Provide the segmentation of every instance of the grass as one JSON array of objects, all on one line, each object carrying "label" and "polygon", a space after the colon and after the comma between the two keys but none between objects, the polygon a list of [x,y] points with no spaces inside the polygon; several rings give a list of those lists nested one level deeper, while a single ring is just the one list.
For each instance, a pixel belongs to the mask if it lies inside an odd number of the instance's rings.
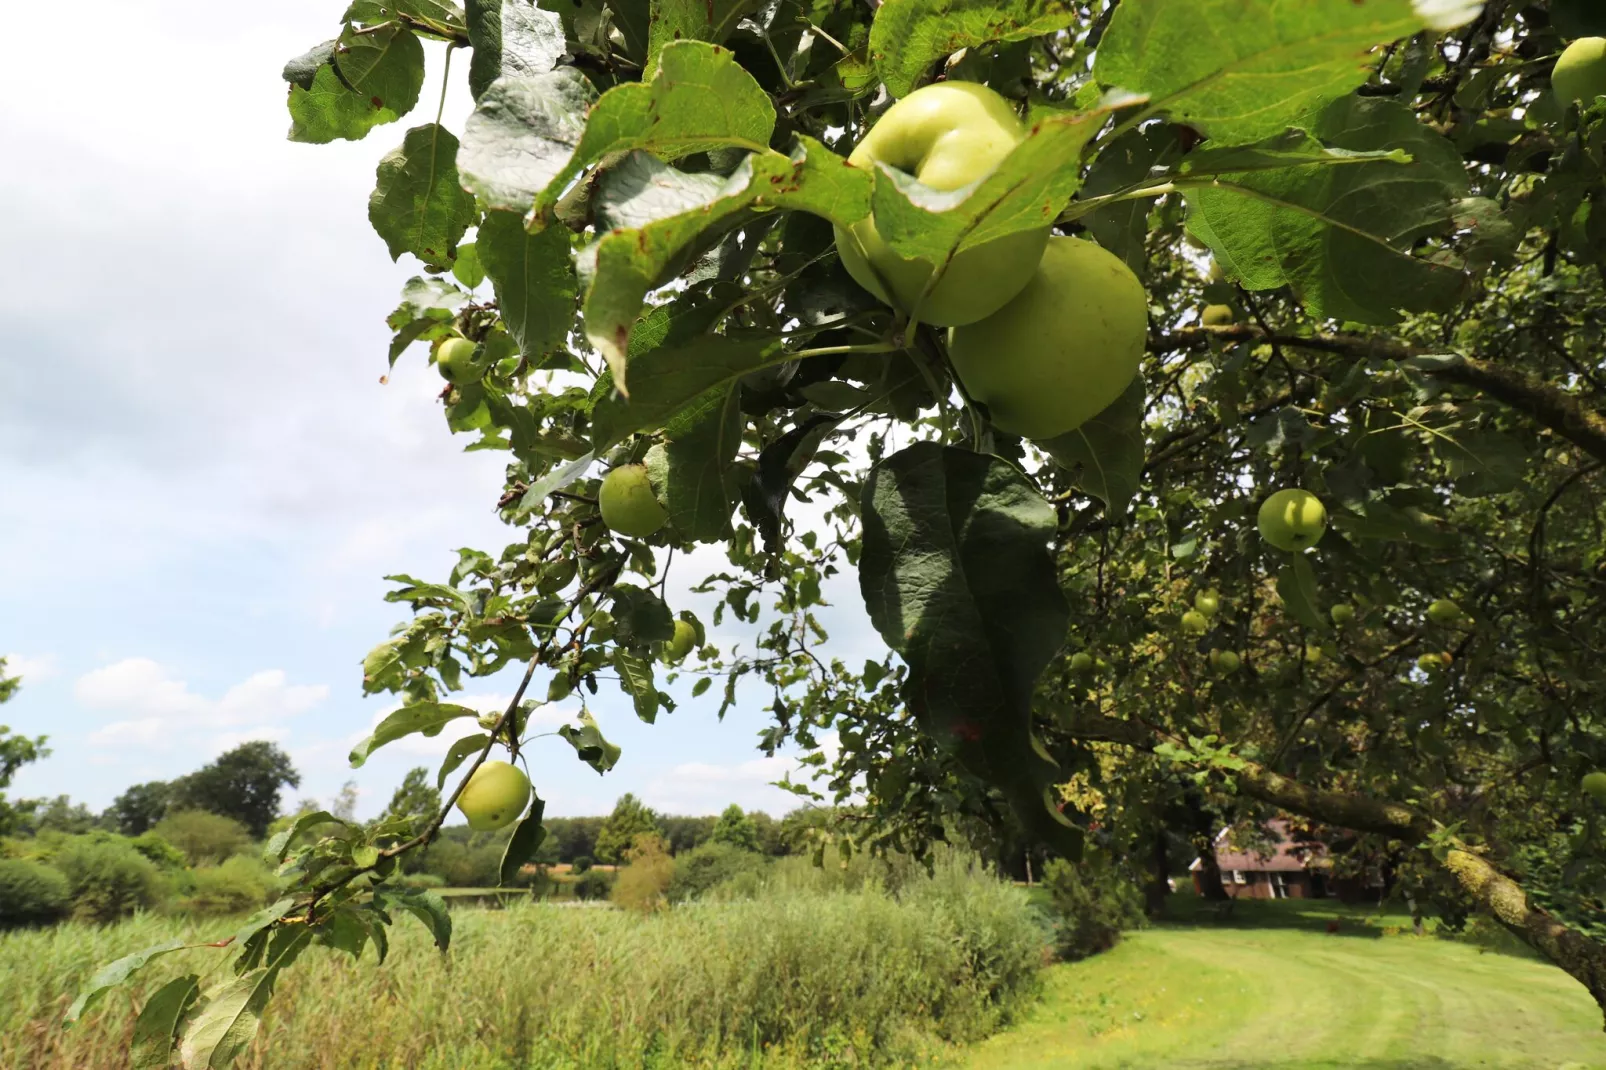
[{"label": "grass", "polygon": [[[1209,905],[1178,895],[1176,919],[1128,936],[1115,950],[1085,962],[1053,966],[1045,975],[1045,997],[1016,1028],[981,1043],[963,1065],[969,1070],[1108,1070],[1141,1067],[1301,1070],[1458,1070],[1465,1068],[1606,1068],[1600,1011],[1580,985],[1559,970],[1533,958],[1486,952],[1463,943],[1409,935],[1409,918],[1317,901],[1237,902],[1229,919],[1217,923]],[[1338,934],[1325,932],[1332,918],[1340,919]]]}]

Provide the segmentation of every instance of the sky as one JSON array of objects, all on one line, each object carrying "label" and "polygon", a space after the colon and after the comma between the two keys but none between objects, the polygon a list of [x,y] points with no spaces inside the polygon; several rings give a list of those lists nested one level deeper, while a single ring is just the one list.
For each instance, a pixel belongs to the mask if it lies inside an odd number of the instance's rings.
[{"label": "sky", "polygon": [[[362,697],[360,660],[407,611],[383,600],[386,573],[444,580],[461,545],[497,551],[513,537],[493,513],[506,454],[464,453],[446,429],[436,398],[441,384],[422,347],[407,353],[385,383],[386,316],[417,262],[392,263],[365,216],[376,164],[410,125],[430,121],[441,88],[441,50],[434,47],[420,109],[358,142],[316,146],[289,143],[282,63],[335,33],[341,0],[287,0],[238,18],[195,0],[166,0],[159,18],[129,20],[126,5],[83,0],[74,21],[117,31],[75,35],[69,66],[56,49],[20,49],[0,67],[0,130],[8,147],[0,184],[7,225],[0,246],[0,312],[8,329],[0,354],[0,650],[24,686],[0,717],[14,732],[49,735],[52,756],[18,773],[12,797],[69,795],[99,811],[130,784],[185,774],[246,739],[270,739],[288,751],[304,780],[288,797],[329,800],[349,778],[358,784],[360,817],[377,815],[408,768],[441,756],[453,735],[394,743],[353,771],[345,756],[394,700]],[[679,709],[648,727],[608,682],[590,709],[625,756],[605,778],[578,762],[562,740],[544,739],[530,756],[534,782],[553,815],[605,813],[625,790],[670,813],[714,813],[731,802],[779,815],[799,800],[769,784],[796,766],[789,755],[766,758],[753,748],[770,699],[754,688],[721,724],[716,689],[697,701],[678,685]],[[851,580],[827,589],[834,652],[851,659],[879,652]],[[672,608],[710,609],[686,590],[717,557],[710,549],[677,563],[668,588]],[[489,709],[505,703],[515,683],[504,676],[475,682],[459,700]],[[444,116],[459,132],[470,105],[458,62]],[[550,723],[574,714],[573,705],[543,713]]]}]

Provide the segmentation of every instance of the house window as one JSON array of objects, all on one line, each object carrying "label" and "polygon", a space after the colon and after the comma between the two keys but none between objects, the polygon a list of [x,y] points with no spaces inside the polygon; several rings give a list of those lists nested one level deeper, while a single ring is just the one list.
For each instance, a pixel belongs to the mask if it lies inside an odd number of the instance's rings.
[{"label": "house window", "polygon": [[1230,873],[1232,883],[1241,885],[1246,883],[1246,876],[1243,871],[1233,870]]},{"label": "house window", "polygon": [[1288,885],[1286,875],[1282,872],[1274,872],[1270,874],[1273,898],[1283,899],[1289,897]]}]

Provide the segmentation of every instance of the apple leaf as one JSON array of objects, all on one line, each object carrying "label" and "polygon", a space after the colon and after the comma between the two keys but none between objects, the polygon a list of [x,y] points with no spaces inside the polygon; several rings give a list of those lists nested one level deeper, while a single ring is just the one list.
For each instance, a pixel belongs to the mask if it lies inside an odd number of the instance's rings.
[{"label": "apple leaf", "polygon": [[870,56],[893,98],[904,97],[920,83],[934,62],[960,50],[993,42],[1012,42],[1052,34],[1078,22],[1077,6],[1063,0],[954,0],[936,5],[927,0],[885,0],[876,11],[869,38]]},{"label": "apple leaf", "polygon": [[1424,311],[1442,306],[1461,292],[1465,277],[1459,268],[1412,254],[1419,240],[1450,229],[1452,204],[1466,193],[1467,177],[1458,153],[1448,141],[1416,120],[1411,111],[1395,101],[1350,96],[1323,110],[1311,132],[1328,145],[1354,152],[1404,148],[1412,162],[1375,161],[1343,166],[1311,165],[1202,178],[1196,186],[1179,177],[1189,204],[1189,229],[1212,249],[1225,270],[1252,291],[1290,285],[1314,315],[1377,324],[1397,322],[1400,311]]},{"label": "apple leaf", "polygon": [[1458,493],[1471,497],[1480,497],[1508,492],[1520,485],[1526,473],[1529,454],[1520,440],[1501,431],[1457,429],[1437,432],[1432,439],[1434,453],[1446,467]]},{"label": "apple leaf", "polygon": [[596,245],[592,278],[583,307],[587,336],[608,361],[616,390],[628,394],[627,376],[636,374],[626,366],[631,331],[649,291],[667,281],[665,275],[698,239],[757,210],[779,208],[804,210],[838,222],[853,223],[869,212],[870,177],[812,139],[802,137],[795,156],[766,151],[747,156],[728,179],[681,173],[645,153],[637,152],[606,177],[599,195],[597,214],[611,229]]},{"label": "apple leaf", "polygon": [[813,459],[823,440],[835,430],[843,418],[835,415],[816,415],[805,420],[765,447],[760,453],[756,473],[742,488],[743,501],[748,518],[758,530],[765,546],[771,552],[779,552],[786,505],[790,499],[793,484]]},{"label": "apple leaf", "polygon": [[[1430,20],[1413,0],[1313,0],[1291,3],[1274,0],[1126,0],[1118,7],[1097,49],[1093,74],[1100,84],[1150,96],[1150,107],[1205,133],[1217,144],[1241,144],[1283,132],[1365,82],[1376,62],[1369,50],[1427,29]],[[1481,5],[1468,3],[1464,21],[1472,19]]]},{"label": "apple leaf", "polygon": [[1326,631],[1328,624],[1327,618],[1321,613],[1319,590],[1315,576],[1306,554],[1300,553],[1293,556],[1279,571],[1277,581],[1277,591],[1285,607],[1302,625],[1317,631]]},{"label": "apple leaf", "polygon": [[268,840],[263,849],[263,859],[272,864],[277,865],[284,862],[291,842],[308,829],[325,824],[337,824],[346,825],[344,821],[325,811],[319,811],[298,815],[289,827],[277,833]]},{"label": "apple leaf", "polygon": [[471,54],[468,81],[471,93],[477,101],[498,77],[542,74],[552,70],[565,53],[565,37],[560,17],[553,12],[543,10],[527,0],[466,0],[466,18]]},{"label": "apple leaf", "polygon": [[110,989],[125,982],[131,976],[155,959],[188,946],[182,940],[174,939],[127,955],[110,963],[95,973],[81,991],[65,1015],[65,1022],[69,1024],[76,1022]]},{"label": "apple leaf", "polygon": [[443,759],[437,775],[437,791],[442,790],[448,777],[470,756],[484,749],[490,741],[490,735],[483,733],[476,733],[458,739],[452,743]]},{"label": "apple leaf", "polygon": [[396,24],[357,35],[349,25],[329,52],[328,62],[317,66],[309,81],[306,74],[318,49],[291,62],[284,72],[291,83],[288,106],[292,119],[289,140],[310,143],[326,143],[337,139],[360,140],[376,125],[396,121],[415,107],[424,81],[425,59],[422,45],[414,34]]},{"label": "apple leaf", "polygon": [[760,6],[759,0],[652,0],[645,72],[653,72],[664,47],[676,41],[689,40],[720,44],[734,31],[742,18]]},{"label": "apple leaf", "polygon": [[356,745],[349,754],[351,768],[359,768],[373,752],[386,744],[413,734],[421,734],[427,737],[435,736],[451,721],[466,717],[478,717],[477,711],[463,706],[430,702],[422,702],[403,706],[385,717],[372,733]]},{"label": "apple leaf", "polygon": [[612,660],[619,677],[621,690],[631,697],[634,710],[640,720],[648,724],[654,724],[660,704],[660,695],[656,688],[651,660],[648,656],[620,647],[614,651]]},{"label": "apple leaf", "polygon": [[1084,200],[1123,193],[1149,180],[1154,169],[1172,163],[1181,151],[1176,128],[1163,124],[1151,125],[1126,132],[1104,147],[1088,170],[1085,181],[1070,209],[1104,248],[1118,256],[1141,278],[1146,271],[1148,256],[1144,242],[1154,201],[1146,198],[1127,199],[1091,208],[1082,207]]},{"label": "apple leaf", "polygon": [[668,160],[731,145],[754,151],[765,151],[775,124],[775,109],[768,95],[727,49],[694,41],[679,41],[664,46],[651,81],[618,84],[602,95],[584,118],[584,131],[571,157],[547,183],[533,202],[534,215],[543,217],[582,170],[601,159],[641,149]]},{"label": "apple leaf", "polygon": [[429,890],[382,887],[374,890],[374,903],[382,909],[397,907],[410,913],[420,920],[430,932],[437,948],[443,952],[449,949],[453,928],[449,912],[444,900],[437,894]]},{"label": "apple leaf", "polygon": [[541,74],[504,76],[491,83],[480,96],[475,110],[465,122],[457,164],[465,186],[487,211],[526,212],[538,194],[560,175],[586,130],[586,112],[597,100],[596,88],[575,68],[566,66]]},{"label": "apple leaf", "polygon": [[1142,377],[1135,377],[1132,383],[1116,401],[1072,431],[1040,444],[1041,448],[1072,474],[1071,481],[1077,488],[1102,500],[1111,519],[1122,517],[1139,486],[1146,457],[1143,423],[1145,392]]},{"label": "apple leaf", "polygon": [[179,1048],[182,1065],[188,1070],[226,1070],[249,1047],[260,1026],[262,1013],[271,996],[279,972],[295,958],[311,939],[312,929],[302,924],[278,930],[265,964],[215,986],[201,997],[184,1029]]},{"label": "apple leaf", "polygon": [[401,146],[386,155],[378,165],[376,186],[369,200],[369,221],[386,244],[393,261],[408,251],[430,267],[440,269],[452,264],[457,245],[476,216],[474,199],[459,186],[455,160],[459,142],[454,135],[444,127],[431,123],[408,130]]},{"label": "apple leaf", "polygon": [[613,767],[621,753],[621,749],[607,741],[600,732],[592,715],[582,710],[579,720],[579,727],[566,724],[558,728],[558,734],[574,747],[579,758],[600,774],[605,773]]},{"label": "apple leaf", "polygon": [[508,885],[514,880],[520,868],[532,860],[546,838],[547,833],[542,823],[545,803],[538,795],[534,795],[529,809],[515,828],[504,850],[499,866],[499,885]]},{"label": "apple leaf", "polygon": [[615,642],[621,648],[634,649],[639,653],[646,653],[650,644],[667,641],[673,636],[674,619],[667,605],[652,591],[620,582],[612,588],[612,614],[615,619]]},{"label": "apple leaf", "polygon": [[636,431],[664,425],[672,416],[704,394],[732,384],[743,375],[790,359],[779,337],[766,331],[747,334],[700,336],[685,344],[651,350],[629,362],[635,391],[629,400],[606,391],[606,383],[592,415],[593,444],[599,453],[620,442]]},{"label": "apple leaf", "polygon": [[1081,835],[1048,800],[1048,790],[1061,776],[1057,765],[1044,754],[1032,731],[1032,697],[1037,678],[1063,644],[1070,612],[1058,585],[1051,546],[1057,527],[1055,512],[1017,468],[999,458],[922,441],[876,464],[864,486],[861,501],[864,529],[859,582],[873,626],[910,667],[904,698],[928,735],[956,755],[970,772],[1003,791],[1025,827],[1072,858],[1079,856]]},{"label": "apple leaf", "polygon": [[730,535],[730,517],[739,493],[733,463],[740,445],[744,423],[739,409],[740,385],[733,385],[708,392],[679,412],[664,426],[665,441],[650,448],[645,459],[654,489],[665,506],[676,531],[694,542],[712,542]]},{"label": "apple leaf", "polygon": [[165,1070],[171,1063],[175,1041],[187,1015],[200,993],[198,974],[190,974],[173,979],[150,995],[135,1021],[129,1047],[129,1070]]},{"label": "apple leaf", "polygon": [[595,453],[589,452],[561,466],[530,485],[518,504],[517,515],[522,518],[534,510],[541,507],[548,495],[569,485],[584,475],[595,461]]},{"label": "apple leaf", "polygon": [[564,346],[572,323],[578,284],[574,272],[567,229],[554,227],[529,235],[516,212],[488,211],[478,230],[476,248],[493,285],[503,323],[527,359],[535,363]]},{"label": "apple leaf", "polygon": [[1053,113],[1034,119],[1027,137],[985,178],[954,191],[938,191],[895,169],[879,163],[873,195],[873,210],[879,235],[901,255],[941,265],[960,250],[1012,234],[1051,225],[1079,186],[1081,150],[1108,118],[1104,110],[1081,113]]}]

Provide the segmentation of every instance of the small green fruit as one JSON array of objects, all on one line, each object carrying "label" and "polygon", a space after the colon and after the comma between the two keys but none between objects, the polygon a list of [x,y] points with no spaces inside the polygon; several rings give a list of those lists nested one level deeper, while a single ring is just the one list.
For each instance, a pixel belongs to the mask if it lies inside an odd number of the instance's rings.
[{"label": "small green fruit", "polygon": [[1606,37],[1586,37],[1573,41],[1564,51],[1553,68],[1551,80],[1556,96],[1564,107],[1577,100],[1587,106],[1598,96],[1606,95]]},{"label": "small green fruit", "polygon": [[1448,599],[1439,599],[1431,603],[1427,611],[1427,616],[1430,621],[1441,626],[1445,626],[1455,623],[1461,619],[1463,615],[1461,608],[1453,601]]},{"label": "small green fruit", "polygon": [[1093,657],[1084,651],[1078,651],[1071,656],[1069,665],[1072,671],[1079,674],[1083,674],[1093,671],[1095,664]]},{"label": "small green fruit", "polygon": [[471,830],[486,831],[500,829],[518,819],[528,802],[531,788],[527,775],[519,768],[503,761],[492,760],[484,763],[475,771],[459,796],[456,805],[466,818]]},{"label": "small green fruit", "polygon": [[1184,633],[1192,635],[1203,635],[1210,627],[1209,618],[1204,614],[1196,610],[1189,610],[1181,616],[1181,626]]},{"label": "small green fruit", "polygon": [[1293,552],[1301,551],[1316,544],[1325,532],[1326,512],[1322,502],[1313,494],[1302,489],[1291,488],[1275,492],[1261,506],[1258,513],[1258,526],[1262,538],[1278,549]]},{"label": "small green fruit", "polygon": [[1595,771],[1585,775],[1581,781],[1581,785],[1597,802],[1606,803],[1606,772]]},{"label": "small green fruit", "polygon": [[695,648],[697,637],[696,627],[690,622],[682,619],[675,621],[673,637],[665,644],[663,652],[664,660],[672,664],[682,662]]},{"label": "small green fruit", "polygon": [[1222,304],[1213,304],[1205,307],[1201,316],[1202,325],[1208,327],[1215,327],[1231,325],[1235,320],[1235,311],[1231,306]]},{"label": "small green fruit", "polygon": [[1312,643],[1307,645],[1304,652],[1305,661],[1311,664],[1316,664],[1322,662],[1325,656],[1325,652],[1319,644]]},{"label": "small green fruit", "polygon": [[1241,667],[1241,658],[1237,653],[1231,650],[1212,650],[1209,656],[1209,661],[1213,668],[1222,673],[1227,674],[1236,672]]},{"label": "small green fruit", "polygon": [[1330,614],[1331,619],[1335,626],[1342,627],[1353,621],[1356,611],[1352,605],[1345,603],[1338,603],[1331,607]]},{"label": "small green fruit", "polygon": [[655,497],[646,467],[638,463],[616,467],[603,479],[599,492],[599,506],[604,523],[613,531],[625,536],[643,538],[653,535],[663,527],[668,519],[668,513]]},{"label": "small green fruit", "polygon": [[1453,656],[1448,653],[1436,652],[1422,654],[1417,660],[1417,665],[1422,671],[1431,674],[1446,668],[1453,662]]},{"label": "small green fruit", "polygon": [[1208,618],[1214,618],[1220,610],[1220,601],[1219,592],[1213,589],[1196,593],[1194,600],[1194,609]]},{"label": "small green fruit", "polygon": [[461,337],[451,337],[442,341],[436,351],[436,365],[443,378],[455,385],[465,385],[476,382],[484,375],[485,367],[475,358],[479,348],[472,340]]}]

